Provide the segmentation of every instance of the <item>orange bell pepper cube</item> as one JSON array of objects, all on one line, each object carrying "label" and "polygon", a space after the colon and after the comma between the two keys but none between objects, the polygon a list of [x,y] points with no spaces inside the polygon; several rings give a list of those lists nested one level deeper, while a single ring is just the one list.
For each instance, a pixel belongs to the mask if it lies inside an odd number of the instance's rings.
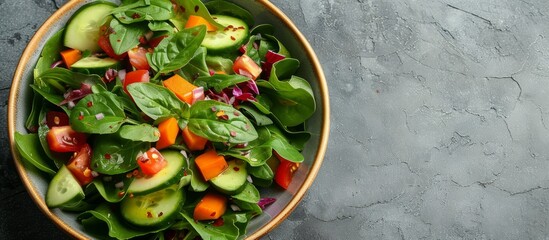
[{"label": "orange bell pepper cube", "polygon": [[177,135],[179,134],[179,128],[178,123],[176,118],[172,117],[170,118],[165,120],[159,124],[158,129],[160,133],[159,139],[156,143],[156,148],[160,150],[161,149],[168,147],[172,145],[176,142]]},{"label": "orange bell pepper cube", "polygon": [[185,127],[182,132],[183,132],[183,139],[186,145],[189,149],[189,150],[194,151],[204,150],[206,145],[208,141],[207,139],[197,135],[191,132],[188,128],[189,127]]},{"label": "orange bell pepper cube", "polygon": [[192,104],[193,96],[193,95],[192,91],[197,87],[179,75],[175,74],[175,75],[171,77],[164,81],[163,82],[164,86],[170,90],[181,100],[189,104]]},{"label": "orange bell pepper cube", "polygon": [[68,50],[61,51],[60,54],[64,62],[68,69],[70,69],[72,65],[82,58],[82,53],[80,50],[74,49],[66,49]]},{"label": "orange bell pepper cube", "polygon": [[223,155],[218,155],[214,149],[211,149],[198,156],[195,160],[195,163],[198,169],[201,173],[205,180],[207,181],[217,176],[223,172],[228,166],[228,165]]},{"label": "orange bell pepper cube", "polygon": [[205,25],[207,29],[208,32],[215,31],[217,30],[217,27],[212,24],[202,17],[197,15],[190,15],[186,23],[185,28],[190,28],[201,25]]},{"label": "orange bell pepper cube", "polygon": [[210,192],[205,195],[196,206],[194,210],[193,217],[196,221],[203,220],[214,220],[219,218],[225,213],[227,204],[227,198],[224,196],[216,193]]}]

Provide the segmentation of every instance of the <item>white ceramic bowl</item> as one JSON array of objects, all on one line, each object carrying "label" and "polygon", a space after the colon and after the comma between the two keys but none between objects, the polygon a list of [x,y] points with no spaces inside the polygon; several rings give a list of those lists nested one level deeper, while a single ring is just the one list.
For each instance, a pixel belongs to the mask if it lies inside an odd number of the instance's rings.
[{"label": "white ceramic bowl", "polygon": [[[255,218],[248,227],[246,239],[258,239],[277,226],[292,212],[314,180],[323,160],[328,140],[329,128],[329,104],[327,84],[322,69],[314,52],[308,42],[288,17],[267,0],[233,0],[233,2],[249,10],[255,16],[256,23],[270,23],[276,28],[275,36],[287,47],[294,57],[300,60],[301,66],[296,75],[307,79],[311,84],[317,103],[317,111],[307,123],[308,129],[313,135],[303,151],[305,160],[294,177],[288,191],[274,191],[262,192],[262,197],[273,197],[278,200],[266,209],[263,214]],[[27,169],[21,164],[20,156],[15,146],[14,139],[15,132],[26,132],[24,125],[25,120],[29,113],[32,92],[29,85],[32,81],[33,69],[46,40],[65,25],[72,14],[81,6],[92,0],[74,0],[69,2],[57,11],[40,27],[31,40],[23,53],[15,73],[9,98],[8,121],[8,129],[11,149],[17,169],[23,182],[29,193],[40,209],[56,224],[74,238],[83,239],[90,238],[76,220],[75,215],[55,209],[49,209],[46,205],[44,199],[48,181],[35,171]]]}]

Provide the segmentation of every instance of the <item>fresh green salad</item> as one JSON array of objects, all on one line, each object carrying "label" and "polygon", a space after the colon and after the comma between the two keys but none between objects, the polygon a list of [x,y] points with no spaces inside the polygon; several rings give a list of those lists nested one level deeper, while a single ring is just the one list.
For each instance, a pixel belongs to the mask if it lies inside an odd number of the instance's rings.
[{"label": "fresh green salad", "polygon": [[66,26],[46,41],[34,70],[32,109],[25,124],[27,131],[15,133],[16,146],[27,166],[38,168],[50,182],[45,198],[46,206],[77,213],[77,219],[91,236],[104,239],[126,239],[138,237],[148,239],[237,239],[246,233],[247,223],[277,199],[261,197],[261,188],[287,189],[294,173],[304,159],[301,153],[310,136],[304,125],[315,111],[316,105],[311,87],[306,80],[294,75],[300,64],[275,36],[273,26],[266,24],[256,25],[250,12],[232,3],[220,0],[204,2],[197,0],[122,0],[120,5],[105,1],[96,1],[82,6],[70,19]]}]

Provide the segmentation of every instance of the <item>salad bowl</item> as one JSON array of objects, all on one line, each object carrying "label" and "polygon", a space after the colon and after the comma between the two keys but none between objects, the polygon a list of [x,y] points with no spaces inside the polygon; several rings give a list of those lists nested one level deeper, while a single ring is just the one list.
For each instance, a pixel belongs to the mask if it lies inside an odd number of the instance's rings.
[{"label": "salad bowl", "polygon": [[[326,81],[320,64],[310,44],[287,16],[273,4],[266,0],[249,1],[245,0],[233,0],[232,2],[250,11],[255,19],[256,23],[261,23],[271,24],[275,30],[274,34],[301,64],[295,75],[299,76],[307,80],[311,86],[317,105],[316,110],[312,116],[306,123],[307,131],[311,133],[311,137],[303,149],[304,161],[296,172],[290,185],[286,190],[277,188],[262,190],[262,197],[273,198],[277,200],[265,209],[262,214],[252,219],[247,228],[247,232],[243,237],[247,239],[258,239],[280,224],[296,207],[314,180],[321,166],[327,146],[329,130],[329,99]],[[52,15],[37,31],[29,43],[22,55],[15,73],[9,97],[8,112],[8,131],[11,149],[15,164],[23,183],[30,195],[41,211],[61,229],[73,238],[84,239],[92,238],[76,220],[76,215],[72,213],[50,208],[46,205],[45,197],[49,182],[39,171],[23,163],[21,154],[16,147],[15,138],[16,132],[26,133],[25,121],[30,112],[33,91],[30,86],[33,80],[33,70],[47,39],[51,38],[54,34],[65,26],[73,14],[82,6],[93,1],[85,0],[74,0],[68,2]]]}]

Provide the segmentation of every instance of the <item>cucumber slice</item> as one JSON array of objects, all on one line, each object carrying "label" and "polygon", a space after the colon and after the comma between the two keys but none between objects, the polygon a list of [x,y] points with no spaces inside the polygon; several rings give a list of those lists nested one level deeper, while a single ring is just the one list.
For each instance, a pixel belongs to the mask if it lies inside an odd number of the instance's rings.
[{"label": "cucumber slice", "polygon": [[183,169],[185,162],[183,155],[180,152],[171,150],[166,150],[160,152],[167,162],[167,166],[151,177],[136,178],[130,185],[128,188],[128,193],[132,193],[135,195],[144,195],[149,193],[154,192],[172,185],[178,182],[183,176]]},{"label": "cucumber slice", "polygon": [[82,188],[78,182],[64,164],[56,174],[53,178],[48,187],[46,194],[45,200],[48,207],[53,208],[65,206],[71,206],[77,203],[86,197]]},{"label": "cucumber slice", "polygon": [[233,195],[238,193],[244,189],[246,184],[248,175],[245,162],[239,159],[228,161],[228,168],[219,175],[215,177],[210,180],[211,184],[219,191],[228,195]]},{"label": "cucumber slice", "polygon": [[122,201],[120,206],[121,214],[125,220],[135,225],[148,227],[153,226],[161,225],[170,221],[178,214],[180,208],[183,204],[184,196],[182,191],[178,189],[177,185],[155,192],[141,196],[127,197]]},{"label": "cucumber slice", "polygon": [[72,17],[69,21],[66,28],[64,38],[64,45],[67,47],[84,51],[88,50],[92,52],[96,52],[100,49],[98,42],[100,31],[100,27],[111,19],[110,13],[117,5],[113,3],[104,1],[99,1],[87,4],[81,7]]},{"label": "cucumber slice", "polygon": [[74,71],[89,74],[97,74],[101,76],[105,74],[108,69],[118,69],[120,63],[116,60],[111,58],[99,58],[95,56],[90,56],[81,59],[72,65],[70,66]]},{"label": "cucumber slice", "polygon": [[219,23],[227,27],[223,29],[218,29],[217,31],[209,32],[206,35],[202,43],[202,46],[206,47],[209,53],[220,53],[224,52],[235,51],[247,40],[249,33],[249,28],[247,24],[242,20],[234,17],[222,15],[212,15],[213,18]]}]

